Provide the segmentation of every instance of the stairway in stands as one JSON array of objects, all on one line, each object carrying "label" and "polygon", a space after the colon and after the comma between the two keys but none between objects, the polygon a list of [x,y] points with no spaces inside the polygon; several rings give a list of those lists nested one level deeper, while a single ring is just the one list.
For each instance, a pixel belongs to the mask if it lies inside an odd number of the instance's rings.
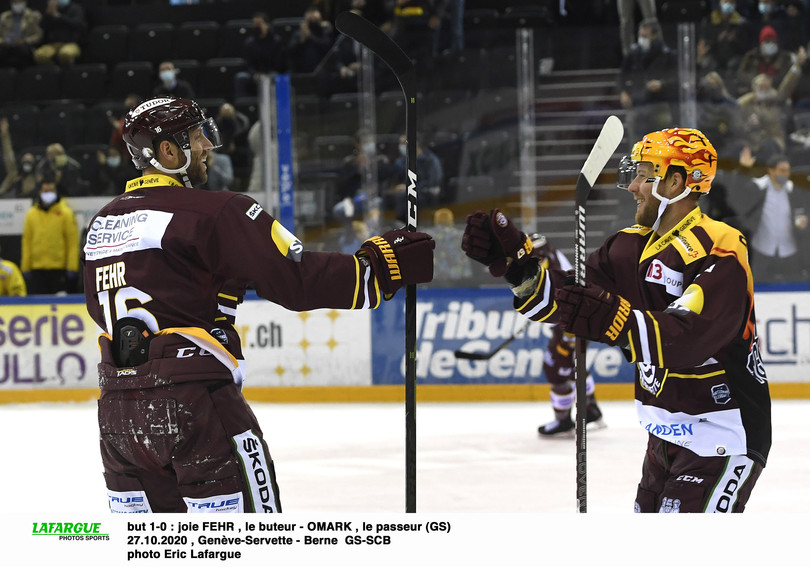
[{"label": "stairway in stands", "polygon": [[[576,179],[607,117],[614,114],[624,121],[625,111],[621,107],[616,86],[619,69],[563,70],[536,76],[535,121],[536,166],[538,190],[537,197],[538,231],[546,235],[569,259],[573,259],[573,244],[575,189]],[[626,192],[616,189],[616,169],[622,155],[628,153],[632,142],[626,136],[603,171],[589,197],[587,209],[587,251],[591,251],[600,245],[606,237],[619,228],[632,224],[634,209],[632,200]]]}]

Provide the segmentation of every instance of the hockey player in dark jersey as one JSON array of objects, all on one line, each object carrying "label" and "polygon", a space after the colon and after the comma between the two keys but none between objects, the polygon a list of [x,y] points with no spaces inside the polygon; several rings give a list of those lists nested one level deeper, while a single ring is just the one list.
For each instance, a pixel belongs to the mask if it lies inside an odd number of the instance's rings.
[{"label": "hockey player in dark jersey", "polygon": [[[554,420],[538,427],[538,434],[542,437],[572,437],[575,429],[575,424],[571,416],[571,409],[575,401],[574,376],[574,347],[575,335],[566,331],[559,325],[552,325],[552,335],[546,348],[543,365],[543,374],[550,385],[550,399],[554,414]],[[564,254],[550,244],[544,235],[534,233],[528,236],[532,243],[532,254],[538,258],[538,262],[546,269],[567,270],[571,269],[570,263]],[[587,409],[586,423],[598,428],[604,427],[601,410],[596,402],[595,393],[595,382],[589,374],[586,381]]]},{"label": "hockey player in dark jersey", "polygon": [[626,188],[637,202],[635,225],[617,232],[587,258],[586,287],[575,286],[564,271],[543,268],[531,253],[533,243],[497,208],[489,213],[479,211],[468,215],[462,247],[470,256],[489,266],[494,276],[504,276],[513,288],[515,309],[532,319],[558,323],[579,337],[621,347],[627,359],[636,365],[635,404],[641,426],[649,433],[635,504],[637,512],[742,512],[766,463],[771,444],[770,394],[758,348],[752,276],[745,239],[736,229],[705,216],[698,207],[698,197],[709,192],[717,167],[717,153],[708,139],[697,129],[676,128],[649,133],[635,144],[619,170],[619,185]]},{"label": "hockey player in dark jersey", "polygon": [[87,309],[101,329],[99,376],[101,395],[98,405],[101,453],[110,508],[114,512],[281,512],[281,507],[273,463],[260,427],[240,391],[245,372],[239,338],[233,326],[237,306],[249,285],[263,298],[297,312],[316,308],[373,309],[403,286],[432,280],[433,240],[424,233],[397,230],[366,240],[354,255],[306,251],[301,242],[248,195],[193,189],[206,181],[205,156],[220,143],[216,124],[191,99],[155,98],[132,109],[124,119],[123,134],[134,163],[144,174],[128,183],[125,192],[100,210],[90,223],[82,253]]}]

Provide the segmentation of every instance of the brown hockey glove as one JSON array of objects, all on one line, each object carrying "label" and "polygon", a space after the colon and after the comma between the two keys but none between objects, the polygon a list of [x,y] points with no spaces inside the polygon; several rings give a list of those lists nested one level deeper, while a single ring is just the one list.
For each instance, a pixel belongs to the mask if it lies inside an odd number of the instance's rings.
[{"label": "brown hockey glove", "polygon": [[608,344],[612,346],[623,341],[627,330],[626,324],[631,311],[631,307],[628,301],[622,297],[595,286],[582,287],[574,285],[567,285],[558,289],[555,295],[558,308],[558,320],[563,329],[580,337]]},{"label": "brown hockey glove", "polygon": [[490,214],[480,211],[467,215],[465,231],[462,240],[462,248],[469,257],[487,266],[494,277],[501,277],[506,273],[509,259],[518,264],[523,264],[528,260],[532,250],[532,241],[521,231],[498,209],[493,209]]},{"label": "brown hockey glove", "polygon": [[436,244],[430,235],[420,232],[410,232],[404,229],[398,229],[366,240],[356,254],[368,258],[385,299],[390,299],[401,286],[430,282],[433,278],[433,250]]}]

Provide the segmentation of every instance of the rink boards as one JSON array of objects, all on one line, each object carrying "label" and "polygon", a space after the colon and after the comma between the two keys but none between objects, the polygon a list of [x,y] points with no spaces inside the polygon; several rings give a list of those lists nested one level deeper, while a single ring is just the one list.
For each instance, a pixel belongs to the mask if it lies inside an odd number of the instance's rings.
[{"label": "rink boards", "polygon": [[[379,401],[400,400],[404,394],[404,293],[373,311],[342,311],[325,309],[302,313],[292,312],[249,294],[236,313],[246,364],[245,397],[270,401]],[[542,374],[543,355],[550,336],[549,325],[529,323],[512,309],[512,297],[507,289],[418,288],[416,372],[421,400],[522,400],[547,399],[547,385]],[[5,298],[0,303],[0,402],[82,399],[97,397],[96,373],[98,328],[86,313],[82,296]],[[763,288],[755,292],[761,352],[774,397],[810,398],[810,285]],[[604,398],[626,399],[632,396],[633,369],[618,349],[594,343],[588,347],[588,366]],[[472,361],[455,357],[456,350],[491,353],[517,333],[517,337],[487,360]]]}]

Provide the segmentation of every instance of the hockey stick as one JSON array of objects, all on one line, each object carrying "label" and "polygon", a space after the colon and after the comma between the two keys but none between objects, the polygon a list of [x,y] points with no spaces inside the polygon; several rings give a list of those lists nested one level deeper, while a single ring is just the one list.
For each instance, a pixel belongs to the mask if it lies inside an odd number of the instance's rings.
[{"label": "hockey stick", "polygon": [[[598,177],[622,140],[624,132],[621,120],[612,114],[606,121],[594,145],[579,174],[576,185],[575,224],[575,268],[576,284],[582,287],[586,286],[586,204],[588,196]],[[587,376],[586,353],[586,342],[577,335],[575,342],[576,426],[577,511],[581,513],[587,512],[587,436],[586,432],[587,420],[586,380]]]},{"label": "hockey stick", "polygon": [[[375,25],[353,12],[346,11],[337,15],[335,23],[338,30],[374,52],[393,72],[401,86],[406,102],[406,169],[409,183],[407,187],[407,231],[416,231],[417,218],[416,165],[416,94],[416,74],[413,62],[391,38]],[[416,512],[416,285],[406,285],[405,310],[405,383],[406,437],[406,512]]]},{"label": "hockey stick", "polygon": [[500,345],[492,351],[487,353],[471,352],[457,350],[453,353],[456,358],[470,360],[489,360],[498,352],[508,345],[528,328],[530,321],[521,328]]}]

